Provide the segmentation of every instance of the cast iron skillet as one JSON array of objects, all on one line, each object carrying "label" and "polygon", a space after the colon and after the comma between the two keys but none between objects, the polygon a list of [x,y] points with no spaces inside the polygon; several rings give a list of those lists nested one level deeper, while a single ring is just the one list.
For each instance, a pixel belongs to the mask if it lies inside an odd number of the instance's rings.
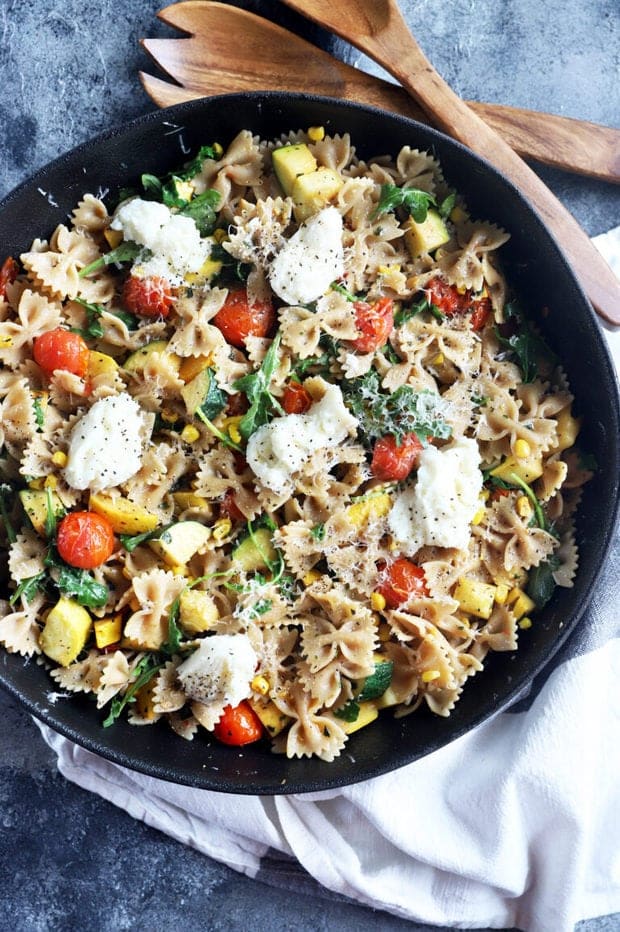
[{"label": "cast iron skillet", "polygon": [[[287,94],[268,93],[228,95],[185,104],[151,114],[105,134],[63,156],[25,182],[0,204],[0,257],[23,252],[35,237],[47,236],[67,216],[84,192],[107,193],[107,203],[113,207],[120,187],[136,182],[143,171],[161,174],[185,161],[202,144],[217,140],[226,145],[242,127],[267,138],[294,129],[323,124],[328,132],[350,132],[361,156],[396,153],[404,144],[436,152],[448,181],[465,195],[473,216],[494,221],[512,232],[510,244],[502,249],[507,273],[530,305],[548,341],[564,363],[576,400],[576,411],[583,414],[582,446],[594,455],[601,469],[586,487],[578,518],[579,572],[573,589],[560,589],[529,631],[522,636],[518,652],[489,656],[483,672],[469,681],[453,713],[446,720],[423,710],[397,721],[388,714],[351,737],[341,756],[329,764],[314,759],[290,761],[265,747],[227,748],[204,735],[186,743],[164,725],[140,728],[121,723],[106,730],[92,700],[79,696],[52,702],[53,683],[42,667],[0,650],[0,682],[40,719],[80,745],[126,767],[173,782],[230,793],[275,794],[308,792],[346,785],[396,769],[449,743],[510,703],[539,672],[579,622],[588,603],[607,552],[619,503],[619,402],[613,368],[592,310],[554,241],[516,189],[487,164],[447,136],[407,119],[342,101]],[[547,318],[538,316],[543,305],[550,309]]]}]

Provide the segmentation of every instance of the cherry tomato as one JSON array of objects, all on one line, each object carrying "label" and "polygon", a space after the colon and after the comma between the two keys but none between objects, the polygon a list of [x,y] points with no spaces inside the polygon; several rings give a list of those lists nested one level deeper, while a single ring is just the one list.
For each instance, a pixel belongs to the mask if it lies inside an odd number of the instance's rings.
[{"label": "cherry tomato", "polygon": [[87,344],[80,335],[58,327],[35,338],[33,345],[33,356],[35,361],[47,375],[52,375],[55,370],[66,370],[84,379],[88,371],[89,359],[89,350]]},{"label": "cherry tomato", "polygon": [[240,349],[245,349],[245,341],[248,336],[266,337],[276,322],[276,314],[271,302],[261,301],[253,305],[249,304],[247,292],[244,288],[230,290],[223,306],[212,319],[213,324],[220,329],[227,342]]},{"label": "cherry tomato", "polygon": [[222,716],[216,725],[213,733],[218,740],[226,745],[240,746],[257,741],[263,736],[263,725],[247,701],[243,701],[235,707],[229,706],[225,708]]},{"label": "cherry tomato", "polygon": [[429,596],[423,569],[407,559],[400,557],[384,569],[384,577],[377,590],[385,598],[387,607],[394,609],[406,601],[412,596]]},{"label": "cherry tomato", "polygon": [[287,414],[299,414],[306,413],[313,404],[313,400],[311,394],[298,382],[292,381],[287,384],[284,393],[282,403],[284,409]]},{"label": "cherry tomato", "polygon": [[175,300],[173,289],[169,282],[163,277],[153,276],[142,278],[130,275],[125,281],[122,294],[122,301],[125,308],[130,312],[139,316],[154,318],[159,317],[164,318],[168,316]]},{"label": "cherry tomato", "polygon": [[455,286],[447,283],[438,277],[429,281],[424,290],[428,301],[449,317],[459,314],[470,313],[470,322],[474,331],[481,330],[489,317],[491,312],[491,304],[488,298],[477,299],[473,297],[470,289],[461,294]]},{"label": "cherry tomato", "polygon": [[18,265],[15,259],[9,256],[4,261],[0,269],[0,299],[4,299],[6,296],[6,287],[16,279],[19,269]]},{"label": "cherry tomato", "polygon": [[365,302],[355,302],[354,306],[357,329],[361,331],[361,335],[352,342],[353,347],[360,353],[369,353],[385,345],[394,325],[393,301],[389,298],[383,298],[372,304]]},{"label": "cherry tomato", "polygon": [[233,521],[247,521],[246,517],[236,504],[234,496],[234,490],[231,488],[226,491],[220,504],[220,515],[229,517]]},{"label": "cherry tomato", "polygon": [[398,445],[393,435],[388,435],[379,439],[375,444],[371,464],[371,471],[374,477],[384,480],[401,481],[407,477],[416,463],[420,453],[424,446],[414,432],[403,436],[402,444]]},{"label": "cherry tomato", "polygon": [[60,522],[57,531],[57,545],[58,553],[65,562],[72,566],[83,569],[92,569],[104,563],[111,556],[115,545],[113,529],[109,521],[104,517],[93,512],[84,511],[68,513]]}]

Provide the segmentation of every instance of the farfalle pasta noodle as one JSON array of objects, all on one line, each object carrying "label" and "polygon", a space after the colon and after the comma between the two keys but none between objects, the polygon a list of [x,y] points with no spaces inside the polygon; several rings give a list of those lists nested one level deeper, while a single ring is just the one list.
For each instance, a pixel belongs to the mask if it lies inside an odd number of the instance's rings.
[{"label": "farfalle pasta noodle", "polygon": [[[209,145],[186,167],[131,197],[162,202],[166,218],[187,217],[197,225],[205,264],[180,276],[178,255],[174,272],[154,228],[123,227],[123,208],[85,193],[68,221],[24,251],[0,298],[0,426],[4,527],[1,541],[9,571],[8,600],[0,603],[0,642],[8,652],[39,657],[65,694],[92,693],[109,726],[123,713],[136,726],[165,722],[185,740],[217,731],[236,670],[201,670],[201,694],[193,693],[182,667],[207,638],[240,638],[257,662],[241,691],[277,752],[334,760],[352,732],[389,710],[408,715],[424,704],[437,715],[448,715],[489,651],[513,651],[556,585],[570,586],[579,565],[572,520],[582,487],[593,471],[574,445],[579,429],[566,376],[516,302],[499,261],[508,233],[470,214],[433,155],[410,147],[363,162],[348,134],[328,136],[316,128],[264,141],[243,130],[227,147]],[[126,393],[143,411],[139,461],[128,479],[104,490],[105,514],[115,516],[115,549],[106,563],[85,570],[59,556],[56,535],[64,512],[98,510],[90,489],[71,487],[63,474],[82,418],[98,400]],[[42,653],[41,634],[50,610],[62,600],[89,612],[92,626],[70,658],[57,663]],[[89,349],[89,372],[45,371],[32,358],[37,338],[57,329],[80,331]],[[337,243],[298,247],[287,275],[304,299],[288,304],[271,274],[273,260],[308,232],[323,210],[339,231]],[[331,193],[308,199],[274,171],[273,152],[287,146],[304,152],[306,183],[328,178]],[[462,477],[431,479],[433,456],[453,449],[458,440],[469,444],[479,466]],[[163,312],[129,304],[123,284],[130,275],[146,285],[161,276],[173,299]],[[396,519],[395,503],[413,500],[424,473],[435,497],[459,500],[461,513],[418,500],[404,522]],[[250,325],[235,338],[222,320],[230,293],[245,288]],[[330,247],[341,255],[340,276],[317,294],[315,282]],[[413,249],[411,235],[432,214],[441,239]],[[454,521],[459,547],[421,527],[433,521]],[[315,417],[330,385],[338,388],[324,421]],[[401,471],[405,439],[416,437],[416,457]],[[272,314],[265,328],[256,327],[252,313],[265,302]],[[114,250],[127,241],[134,250],[113,264]],[[520,358],[515,333],[530,343],[528,359]],[[339,417],[348,427],[332,440]],[[407,520],[419,538],[413,550]],[[467,497],[468,482],[481,492]]]}]

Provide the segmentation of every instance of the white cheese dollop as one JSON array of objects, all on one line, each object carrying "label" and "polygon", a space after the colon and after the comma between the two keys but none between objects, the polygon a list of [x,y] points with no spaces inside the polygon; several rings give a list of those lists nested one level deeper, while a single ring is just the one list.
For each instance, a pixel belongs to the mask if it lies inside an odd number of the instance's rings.
[{"label": "white cheese dollop", "polygon": [[286,243],[272,262],[268,275],[272,290],[289,305],[308,304],[323,295],[333,281],[341,277],[344,272],[343,225],[341,215],[335,207],[329,206],[319,212],[302,225]]},{"label": "white cheese dollop", "polygon": [[134,198],[121,205],[110,224],[112,229],[122,231],[124,239],[129,240],[145,247],[153,254],[150,259],[142,260],[139,256],[133,271],[141,277],[163,276],[174,284],[180,284],[186,274],[198,271],[210,254],[211,242],[201,238],[197,226],[191,218],[172,213],[166,205],[156,202]]},{"label": "white cheese dollop", "polygon": [[186,694],[196,701],[205,703],[220,702],[226,705],[236,706],[251,693],[250,683],[254,676],[258,658],[246,634],[214,635],[204,639],[194,653],[177,668],[177,675]]},{"label": "white cheese dollop", "polygon": [[68,460],[64,470],[64,476],[68,484],[75,489],[97,491],[116,486],[130,478],[141,468],[142,446],[140,434],[143,424],[140,407],[127,392],[105,397],[95,402],[88,412],[77,421],[72,430],[69,441]]},{"label": "white cheese dollop", "polygon": [[343,442],[349,433],[354,433],[358,423],[345,406],[340,388],[325,382],[325,394],[304,414],[290,414],[277,418],[269,424],[259,428],[249,439],[246,452],[247,462],[263,484],[274,492],[282,492],[290,488],[292,474],[300,470],[315,450],[336,446]]},{"label": "white cheese dollop", "polygon": [[397,496],[389,515],[389,528],[396,542],[405,553],[412,555],[423,545],[467,549],[470,535],[470,524],[480,505],[479,497],[482,487],[479,450],[475,439],[463,438],[440,449],[430,446],[420,453],[416,482]]}]

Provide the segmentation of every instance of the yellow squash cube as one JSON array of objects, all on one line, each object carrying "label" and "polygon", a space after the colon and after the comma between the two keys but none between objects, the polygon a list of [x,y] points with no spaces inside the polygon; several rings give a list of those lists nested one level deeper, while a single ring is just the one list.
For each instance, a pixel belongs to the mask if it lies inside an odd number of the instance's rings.
[{"label": "yellow squash cube", "polygon": [[181,521],[164,531],[158,539],[149,541],[149,547],[169,565],[174,567],[185,565],[207,542],[211,535],[211,529],[197,521]]},{"label": "yellow squash cube", "polygon": [[95,636],[96,646],[101,649],[120,642],[122,635],[123,620],[122,619],[122,614],[118,613],[112,616],[102,618],[94,621],[93,625]]},{"label": "yellow squash cube", "polygon": [[181,592],[179,607],[179,622],[184,631],[190,634],[197,634],[209,630],[218,620],[220,616],[216,603],[206,590],[188,589]]},{"label": "yellow squash cube", "polygon": [[100,493],[91,493],[89,501],[89,509],[107,518],[115,532],[121,534],[135,535],[155,530],[160,522],[159,515],[152,513],[140,505],[120,496],[113,498]]},{"label": "yellow squash cube", "polygon": [[467,614],[487,620],[492,615],[496,592],[496,587],[476,580],[463,577],[458,582],[454,592],[454,597],[459,603],[461,610]]},{"label": "yellow squash cube", "polygon": [[84,648],[92,627],[92,620],[85,608],[73,600],[62,596],[47,616],[44,627],[39,636],[39,645],[46,656],[65,667],[72,663]]}]

